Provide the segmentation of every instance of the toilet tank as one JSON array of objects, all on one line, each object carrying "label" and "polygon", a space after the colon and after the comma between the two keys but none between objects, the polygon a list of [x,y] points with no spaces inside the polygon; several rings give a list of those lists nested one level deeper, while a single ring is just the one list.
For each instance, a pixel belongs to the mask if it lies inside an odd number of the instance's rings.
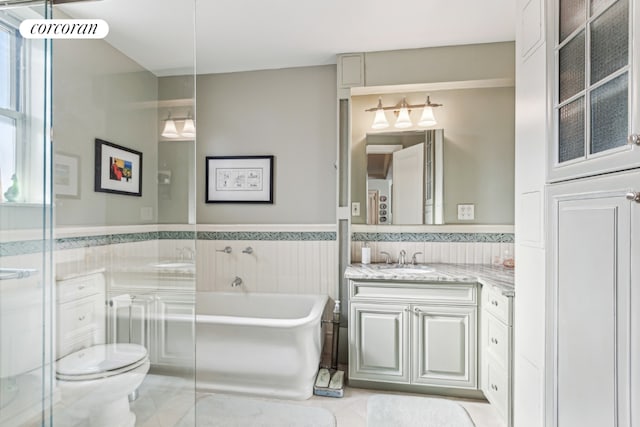
[{"label": "toilet tank", "polygon": [[57,282],[56,347],[56,360],[78,350],[98,344],[104,344],[106,332],[105,283],[105,278],[102,272],[83,274]]}]

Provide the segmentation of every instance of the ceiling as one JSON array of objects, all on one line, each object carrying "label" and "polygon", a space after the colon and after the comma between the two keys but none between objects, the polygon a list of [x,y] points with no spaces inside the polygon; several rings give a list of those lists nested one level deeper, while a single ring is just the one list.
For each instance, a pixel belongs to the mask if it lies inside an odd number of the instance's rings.
[{"label": "ceiling", "polygon": [[[83,3],[72,3],[55,7],[76,18],[100,18],[109,22],[110,30],[107,41],[146,68],[160,76],[180,74],[193,71],[194,51],[197,62],[197,73],[203,74],[317,65],[335,63],[335,55],[340,53],[377,51],[505,41],[515,40],[515,0],[223,0],[103,0]],[[195,35],[197,49],[193,48]]]}]

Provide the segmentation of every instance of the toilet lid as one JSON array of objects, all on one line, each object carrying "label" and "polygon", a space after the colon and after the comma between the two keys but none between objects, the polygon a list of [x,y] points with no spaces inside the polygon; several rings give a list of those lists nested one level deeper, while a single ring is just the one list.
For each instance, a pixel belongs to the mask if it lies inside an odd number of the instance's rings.
[{"label": "toilet lid", "polygon": [[58,378],[80,376],[84,377],[99,374],[103,374],[98,376],[108,376],[109,373],[117,373],[128,370],[123,368],[139,366],[147,358],[147,351],[145,347],[136,344],[120,343],[108,344],[97,345],[77,351],[68,355],[57,361],[57,367],[56,369]]}]

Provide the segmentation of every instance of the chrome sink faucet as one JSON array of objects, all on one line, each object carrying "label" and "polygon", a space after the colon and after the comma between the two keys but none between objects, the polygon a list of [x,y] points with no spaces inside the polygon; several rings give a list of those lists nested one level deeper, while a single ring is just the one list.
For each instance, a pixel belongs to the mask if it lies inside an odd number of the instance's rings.
[{"label": "chrome sink faucet", "polygon": [[423,252],[415,252],[412,256],[411,263],[414,265],[418,264],[417,259],[417,255],[423,254]]},{"label": "chrome sink faucet", "polygon": [[380,251],[380,254],[385,256],[385,263],[387,264],[391,264],[391,256],[389,252],[384,251]]},{"label": "chrome sink faucet", "polygon": [[398,264],[403,265],[407,264],[406,263],[406,252],[404,249],[400,251],[398,259]]}]

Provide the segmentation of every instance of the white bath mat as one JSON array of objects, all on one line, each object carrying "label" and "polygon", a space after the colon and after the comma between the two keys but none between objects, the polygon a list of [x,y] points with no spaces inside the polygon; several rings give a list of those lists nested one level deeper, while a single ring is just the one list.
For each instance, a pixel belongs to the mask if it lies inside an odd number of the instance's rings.
[{"label": "white bath mat", "polygon": [[193,427],[194,417],[198,427],[336,427],[335,417],[331,412],[323,408],[314,407],[225,395],[214,395],[201,398],[197,401],[194,409],[179,423],[179,427]]},{"label": "white bath mat", "polygon": [[367,405],[367,427],[471,427],[475,426],[465,409],[458,403],[445,399],[421,397],[389,395],[373,395],[368,398]]}]

